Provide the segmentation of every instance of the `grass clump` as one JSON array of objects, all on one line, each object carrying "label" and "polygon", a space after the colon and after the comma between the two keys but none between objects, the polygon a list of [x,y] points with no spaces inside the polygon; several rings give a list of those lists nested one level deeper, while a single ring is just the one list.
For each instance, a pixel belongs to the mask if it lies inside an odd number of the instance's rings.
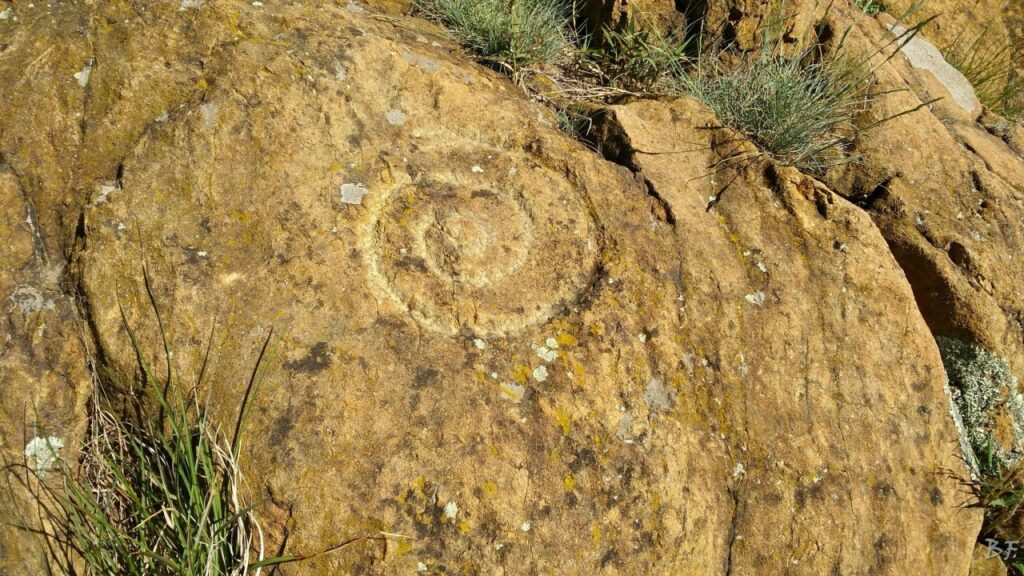
[{"label": "grass clump", "polygon": [[570,7],[562,0],[414,0],[414,5],[425,14],[443,24],[459,42],[479,58],[513,73],[529,67],[557,61],[571,46]]},{"label": "grass clump", "polygon": [[8,471],[31,491],[40,512],[37,525],[24,528],[42,535],[51,571],[70,576],[107,575],[132,576],[238,576],[259,573],[264,566],[296,560],[292,557],[268,557],[264,552],[263,533],[243,495],[244,483],[239,462],[251,400],[261,380],[268,341],[263,346],[243,396],[233,433],[229,435],[211,423],[201,396],[209,349],[195,385],[187,389],[176,378],[165,339],[166,372],[159,375],[147,364],[135,336],[128,330],[138,361],[138,375],[129,379],[111,378],[107,384],[120,386],[125,392],[126,410],[116,413],[100,406],[99,392],[93,404],[89,434],[76,472],[68,462],[50,459],[47,468],[29,460]]},{"label": "grass clump", "polygon": [[854,0],[854,4],[863,12],[869,15],[876,15],[886,10],[886,7],[882,1],[878,0]]},{"label": "grass clump", "polygon": [[888,48],[908,42],[927,22],[915,26],[867,54],[851,55],[845,46],[848,30],[830,47],[815,41],[805,40],[806,49],[788,50],[783,39],[786,18],[779,16],[763,28],[762,47],[754,54],[730,53],[728,48],[716,53],[699,55],[693,70],[680,78],[684,89],[708,106],[725,125],[742,134],[758,145],[761,155],[813,174],[820,174],[833,167],[857,159],[847,153],[858,135],[894,118],[918,110],[927,103],[864,126],[855,125],[854,118],[875,98],[882,94],[873,92],[875,71],[896,53]]},{"label": "grass clump", "polygon": [[773,52],[762,52],[759,56],[743,61],[732,69],[720,70],[713,64],[697,70],[689,82],[690,92],[711,108],[722,122],[748,137],[777,161],[811,171],[824,169],[841,161],[843,144],[851,140],[853,132],[852,117],[864,104],[866,99],[866,79],[844,58],[808,61],[805,54],[790,58]]},{"label": "grass clump", "polygon": [[602,35],[602,45],[598,48],[585,50],[589,58],[598,65],[608,85],[632,92],[657,92],[666,86],[666,82],[682,73],[682,66],[687,57],[687,41],[676,34],[664,34],[657,27],[640,23],[631,17],[621,30],[606,28]]},{"label": "grass clump", "polygon": [[1012,48],[1011,44],[995,43],[991,40],[990,27],[985,27],[974,40],[968,42],[959,36],[941,51],[949,63],[964,75],[974,88],[979,100],[991,111],[1013,121],[1024,121],[1024,78],[1014,69],[1012,57]]}]

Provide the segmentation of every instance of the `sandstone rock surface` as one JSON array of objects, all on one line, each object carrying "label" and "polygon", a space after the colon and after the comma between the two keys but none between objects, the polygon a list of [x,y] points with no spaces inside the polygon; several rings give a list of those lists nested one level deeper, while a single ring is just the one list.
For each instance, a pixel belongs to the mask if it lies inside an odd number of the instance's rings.
[{"label": "sandstone rock surface", "polygon": [[[612,107],[601,124],[604,158],[553,129],[542,111],[501,75],[466,60],[433,25],[403,15],[403,2],[116,2],[19,6],[1,24],[0,152],[10,168],[0,172],[0,298],[13,297],[0,364],[0,439],[8,456],[22,451],[20,408],[30,396],[44,421],[73,436],[88,387],[86,349],[94,344],[109,367],[131,370],[134,361],[121,324],[120,303],[154,355],[159,342],[141,278],[146,264],[184,382],[196,368],[211,326],[216,322],[212,398],[218,422],[232,423],[258,343],[274,328],[279,352],[256,406],[243,462],[272,546],[298,555],[351,544],[278,571],[282,574],[967,574],[980,519],[943,471],[964,474],[933,333],[979,340],[1024,370],[1020,329],[1020,157],[997,136],[943,107],[904,117],[860,142],[864,164],[821,181],[761,162],[716,172],[716,161],[740,144],[693,100],[635,102]],[[926,88],[905,63],[893,62],[880,80],[916,88],[879,101],[868,114],[891,113],[923,101]],[[0,574],[29,572],[19,538],[0,539]],[[863,38],[888,33],[876,19],[863,18]],[[34,209],[40,234],[20,223]],[[743,9],[720,14],[741,28]]]}]

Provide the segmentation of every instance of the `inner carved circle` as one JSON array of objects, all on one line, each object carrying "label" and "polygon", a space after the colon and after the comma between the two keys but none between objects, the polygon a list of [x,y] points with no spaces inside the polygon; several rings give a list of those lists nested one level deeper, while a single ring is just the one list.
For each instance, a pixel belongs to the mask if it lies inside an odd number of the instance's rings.
[{"label": "inner carved circle", "polygon": [[516,272],[525,260],[533,241],[532,235],[533,221],[521,198],[503,202],[493,192],[475,191],[468,201],[453,206],[447,203],[435,208],[433,218],[425,221],[428,225],[422,235],[425,245],[425,254],[429,265],[437,274],[478,287],[498,281]]},{"label": "inner carved circle", "polygon": [[600,251],[599,231],[580,193],[563,178],[538,166],[505,171],[507,175],[476,186],[435,180],[395,190],[376,205],[366,252],[371,276],[389,297],[424,327],[451,335],[469,327],[477,335],[505,335],[542,322],[570,308],[593,281]]}]

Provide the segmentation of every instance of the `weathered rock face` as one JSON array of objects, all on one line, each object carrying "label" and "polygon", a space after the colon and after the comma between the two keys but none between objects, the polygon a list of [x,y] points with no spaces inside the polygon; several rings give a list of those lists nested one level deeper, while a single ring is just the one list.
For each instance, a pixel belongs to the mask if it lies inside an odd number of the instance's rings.
[{"label": "weathered rock face", "polygon": [[[924,449],[930,441],[908,430],[918,426],[950,439],[956,436],[941,424],[946,418],[942,369],[922,321],[917,317],[903,277],[866,215],[808,178],[755,163],[738,173],[713,171],[716,150],[727,155],[737,152],[728,133],[694,139],[695,127],[716,125],[714,118],[684,100],[673,104],[641,103],[614,109],[608,124],[610,141],[620,143],[612,152],[634,166],[664,202],[678,235],[685,308],[673,332],[686,335],[687,348],[713,350],[720,360],[705,377],[690,385],[701,392],[724,396],[722,408],[734,431],[721,450],[747,460],[745,476],[728,487],[739,503],[732,527],[745,538],[732,549],[731,566],[740,573],[776,573],[794,559],[805,573],[862,573],[911,570],[962,573],[958,537],[949,533],[909,530],[935,522],[915,515],[946,517],[933,526],[971,522],[939,501],[954,495],[926,470],[957,465],[947,445]],[[756,543],[777,533],[781,524],[795,526],[789,550],[814,549],[814,553],[790,556],[780,563]],[[951,556],[924,570],[910,550],[937,552],[949,546]],[[878,480],[877,471],[903,468],[900,486]],[[838,500],[864,513],[838,519],[830,512]],[[786,422],[785,443],[776,441],[776,417]],[[848,551],[872,549],[877,553],[866,559]],[[858,338],[857,327],[878,338]],[[897,386],[878,386],[878,382],[903,382]],[[831,540],[828,533],[854,536]],[[796,470],[822,470],[804,476]],[[894,533],[880,526],[901,526]]]},{"label": "weathered rock face", "polygon": [[[21,462],[26,443],[36,436],[59,438],[65,448],[63,454],[73,459],[83,430],[84,402],[91,388],[86,364],[83,325],[77,321],[74,304],[66,294],[62,266],[44,263],[43,232],[15,174],[0,161],[0,297],[3,313],[0,317],[0,467]],[[0,574],[35,574],[41,550],[37,541],[11,525],[33,513],[18,482],[8,477],[5,471],[0,473],[0,564]]]},{"label": "weathered rock face", "polygon": [[[1024,234],[1019,224],[1024,216],[1024,160],[1013,147],[1017,127],[991,120],[985,121],[991,132],[975,122],[982,110],[966,110],[957,104],[946,85],[927,69],[914,68],[900,55],[878,70],[879,90],[911,87],[875,100],[870,106],[865,123],[895,115],[939,97],[930,113],[916,113],[895,118],[880,129],[865,133],[856,146],[864,160],[829,181],[836,191],[854,199],[870,213],[910,281],[919,306],[934,334],[977,342],[1006,358],[1016,374],[1024,373],[1024,270],[1021,259]],[[877,45],[892,35],[874,19],[864,18],[851,35],[853,45]]]},{"label": "weathered rock face", "polygon": [[681,36],[685,33],[688,22],[702,15],[703,10],[696,6],[691,7],[677,6],[677,3],[670,0],[642,0],[638,1],[612,0],[590,0],[582,3],[584,16],[590,31],[598,35],[605,29],[622,30],[631,25],[637,28],[645,27],[654,27],[663,33],[673,33]]},{"label": "weathered rock face", "polygon": [[[141,280],[146,263],[184,382],[194,369],[216,320],[212,399],[219,422],[232,423],[258,343],[275,328],[280,350],[257,400],[243,462],[274,548],[307,555],[350,540],[350,545],[281,570],[283,574],[383,573],[622,574],[965,574],[980,521],[942,471],[962,473],[941,365],[931,332],[977,336],[1021,365],[1006,331],[1016,296],[1002,281],[1020,272],[993,255],[1017,246],[1011,223],[1017,165],[1008,147],[966,122],[948,128],[927,112],[902,119],[895,136],[863,141],[866,166],[827,181],[866,212],[807,177],[758,162],[723,173],[710,168],[736,141],[693,101],[637,102],[610,109],[601,130],[610,162],[547,126],[546,116],[503,77],[468,62],[427,23],[399,16],[403,2],[254,5],[228,2],[116,2],[17,9],[0,27],[3,36],[0,144],[11,170],[0,175],[0,259],[15,275],[0,278],[0,293],[31,304],[23,285],[42,291],[43,311],[13,310],[5,329],[20,346],[0,356],[0,428],[11,455],[20,450],[18,410],[28,392],[53,409],[40,418],[74,427],[86,381],[84,354],[75,332],[93,336],[110,366],[132,369],[118,303],[155,355],[158,339]],[[940,186],[970,182],[973,169],[997,216],[955,220],[961,201]],[[53,266],[70,252],[85,300],[79,324]],[[926,155],[903,151],[910,137],[935,137],[947,159],[928,173]],[[28,573],[11,538],[0,572]],[[20,223],[31,206],[39,213],[41,238]],[[943,332],[942,297],[954,302],[953,328]],[[926,234],[919,229],[941,211],[948,226]],[[882,194],[867,184],[891,176]],[[929,281],[946,291],[932,298]]]}]

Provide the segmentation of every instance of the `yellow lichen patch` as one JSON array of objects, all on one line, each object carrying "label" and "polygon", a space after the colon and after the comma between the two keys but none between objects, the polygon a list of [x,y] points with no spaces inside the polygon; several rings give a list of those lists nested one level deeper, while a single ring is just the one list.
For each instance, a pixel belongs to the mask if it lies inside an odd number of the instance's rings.
[{"label": "yellow lichen patch", "polygon": [[571,426],[571,417],[567,410],[560,408],[556,408],[555,413],[556,422],[561,429],[564,436],[568,436]]},{"label": "yellow lichen patch", "polygon": [[481,490],[484,495],[490,497],[496,496],[498,488],[496,482],[492,481],[486,481],[481,484]]},{"label": "yellow lichen patch", "polygon": [[563,479],[563,488],[565,492],[570,492],[574,490],[576,485],[576,480],[574,476],[570,473],[566,472]]},{"label": "yellow lichen patch", "polygon": [[571,334],[564,332],[557,334],[555,339],[557,343],[561,346],[574,346],[578,344],[577,339]]},{"label": "yellow lichen patch", "polygon": [[518,364],[513,367],[512,376],[513,380],[521,384],[526,383],[529,378],[531,372],[529,366],[520,364]]},{"label": "yellow lichen patch", "polygon": [[471,526],[469,520],[464,520],[459,524],[458,529],[460,534],[463,535],[467,534],[470,530]]},{"label": "yellow lichen patch", "polygon": [[601,527],[599,522],[595,521],[592,525],[591,529],[592,537],[593,544],[596,545],[600,543],[602,535]]},{"label": "yellow lichen patch", "polygon": [[395,546],[394,550],[389,550],[389,553],[395,555],[400,556],[409,552],[412,548],[411,541],[407,538],[394,535],[385,536],[389,542],[395,542]]}]

